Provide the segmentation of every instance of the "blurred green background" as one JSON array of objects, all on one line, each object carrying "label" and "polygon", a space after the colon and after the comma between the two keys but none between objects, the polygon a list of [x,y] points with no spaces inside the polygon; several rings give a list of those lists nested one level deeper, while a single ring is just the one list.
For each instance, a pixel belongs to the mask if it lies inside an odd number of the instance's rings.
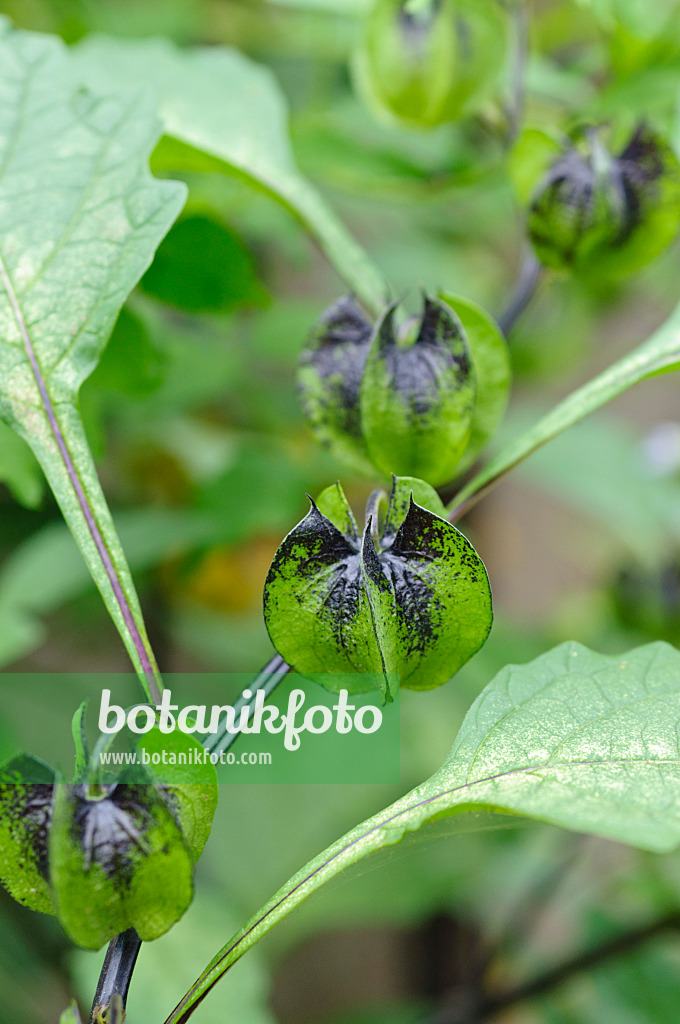
[{"label": "blurred green background", "polygon": [[[152,160],[155,173],[188,181],[188,205],[120,317],[101,363],[82,391],[81,406],[106,492],[139,588],[153,646],[163,672],[257,670],[272,653],[261,618],[261,587],[279,540],[306,512],[306,498],[341,476],[351,502],[360,510],[372,485],[348,474],[316,446],[303,421],[294,389],[296,356],[314,321],[345,288],[295,220],[268,198],[197,161],[195,172],[178,171],[170,144],[162,142]],[[171,933],[142,951],[129,1003],[129,1024],[159,1023],[221,944],[294,870],[348,828],[432,772],[443,758],[472,699],[497,670],[572,637],[608,653],[653,638],[680,641],[680,410],[677,379],[670,375],[639,387],[550,445],[498,487],[462,523],[490,570],[497,619],[488,645],[459,676],[438,692],[403,694],[402,787],[233,787],[222,790],[215,830],[198,870],[196,903]],[[680,858],[645,855],[601,840],[479,817],[454,827],[443,822],[343,877],[316,896],[244,959],[196,1013],[197,1024],[379,1024],[424,1021],[440,1007],[472,1009],[482,981],[503,990],[598,941],[675,909],[680,901]],[[287,99],[295,159],[387,275],[395,295],[444,286],[499,314],[509,297],[524,254],[522,214],[511,187],[504,111],[513,100],[513,54],[498,95],[473,118],[422,133],[379,121],[353,89],[348,66],[369,0],[0,0],[0,10],[21,27],[60,34],[71,45],[92,32],[234,46],[273,71]],[[532,2],[523,119],[562,128],[580,119],[649,119],[679,142],[680,15],[674,2],[536,0]],[[0,425],[0,665],[6,671],[127,671],[126,654],[26,446]],[[498,444],[649,334],[677,303],[680,255],[677,244],[646,270],[616,286],[549,277],[511,335],[514,398]],[[493,1019],[524,1024],[676,1024],[680,1002],[680,941],[666,934]],[[55,1022],[73,992],[87,1009],[103,956],[73,951],[54,922],[24,910],[0,893],[0,1021],[12,1024]]]}]

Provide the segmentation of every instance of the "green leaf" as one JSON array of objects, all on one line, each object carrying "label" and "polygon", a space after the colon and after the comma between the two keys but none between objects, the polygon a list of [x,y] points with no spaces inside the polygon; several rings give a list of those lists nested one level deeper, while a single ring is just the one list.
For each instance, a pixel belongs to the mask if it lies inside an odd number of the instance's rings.
[{"label": "green leaf", "polygon": [[186,190],[179,184],[152,180],[146,159],[158,135],[157,121],[147,98],[101,98],[73,87],[67,53],[57,39],[11,30],[5,21],[0,23],[0,162],[0,416],[32,446],[145,686],[153,690],[155,668],[130,574],[99,484],[77,409],[78,390],[95,365],[125,298],[150,262],[156,246],[180,210]]},{"label": "green leaf", "polygon": [[218,801],[218,790],[216,769],[212,763],[204,763],[197,755],[203,755],[204,749],[199,741],[192,736],[175,729],[170,733],[162,733],[157,729],[145,734],[139,745],[149,755],[158,754],[165,759],[161,766],[148,765],[145,770],[160,786],[192,856],[193,863],[197,862],[209,837]]},{"label": "green leaf", "polygon": [[[275,648],[295,670],[328,686],[328,673],[337,673],[337,688],[365,688],[366,679],[354,680],[354,673],[376,674],[387,700],[390,696],[390,677],[398,673],[402,686],[424,690],[444,684],[484,644],[491,625],[491,596],[485,567],[468,541],[449,523],[414,502],[409,482],[396,477],[381,536],[370,515],[361,542],[341,493],[324,492],[324,505],[335,513],[331,521],[314,502],[306,518],[285,538],[274,559],[265,586],[265,622]],[[433,491],[420,481],[415,481],[417,491],[431,504],[439,504]],[[345,534],[339,526],[344,520],[350,528]]]},{"label": "green leaf", "polygon": [[120,83],[149,85],[155,92],[166,134],[218,159],[230,173],[239,176],[281,203],[309,230],[341,277],[368,308],[377,314],[385,304],[387,288],[383,279],[360,246],[350,236],[313,187],[297,171],[289,142],[285,101],[271,73],[235,51],[221,46],[183,51],[162,39],[136,40],[90,37],[73,49],[81,75],[93,88],[120,89]]},{"label": "green leaf", "polygon": [[[680,539],[680,479],[675,475],[655,475],[651,469],[642,435],[630,429],[627,422],[600,414],[560,435],[516,470],[517,478],[548,491],[578,511],[596,517],[609,537],[618,538],[634,556],[648,567],[657,567],[668,562],[669,552]],[[521,414],[509,417],[508,428],[523,425],[525,430],[534,417],[524,407]]]},{"label": "green leaf", "polygon": [[205,216],[193,215],[182,219],[174,225],[160,246],[152,264],[142,279],[141,286],[145,292],[175,307],[193,312],[226,312],[239,306],[261,303],[265,294],[258,282],[253,257],[239,237],[225,226]]},{"label": "green leaf", "polygon": [[441,769],[414,791],[348,833],[298,872],[223,948],[165,1022],[179,1024],[241,955],[315,890],[353,863],[421,828],[427,821],[478,808],[525,816],[557,826],[624,842],[649,851],[667,852],[680,844],[680,760],[677,737],[680,724],[680,653],[668,645],[657,642],[619,657],[601,656],[576,643],[566,643],[523,666],[508,666],[485,688],[468,712],[451,752]]},{"label": "green leaf", "polygon": [[20,753],[0,768],[0,882],[16,900],[31,909],[50,914],[54,912],[47,877],[47,854],[48,830],[52,812],[54,773],[45,763],[30,755]]},{"label": "green leaf", "polygon": [[85,948],[98,949],[117,934],[133,926],[145,942],[159,937],[179,919],[190,904],[193,892],[191,856],[172,814],[160,793],[152,785],[130,785],[122,783],[106,788],[106,794],[98,799],[88,799],[86,787],[72,787],[57,783],[49,842],[50,881],[54,893],[57,916],[72,940]]},{"label": "green leaf", "polygon": [[409,345],[404,337],[395,335],[394,324],[395,304],[389,305],[376,325],[360,386],[361,429],[371,462],[384,474],[413,475],[437,486],[450,480],[469,441],[476,398],[476,376],[465,332],[456,314],[442,302],[425,297],[423,313],[415,340]]},{"label": "green leaf", "polygon": [[28,445],[17,434],[0,421],[0,482],[6,485],[16,500],[27,508],[36,508],[42,499],[44,487],[44,479],[39,466]]},{"label": "green leaf", "polygon": [[497,325],[485,311],[475,303],[443,290],[439,295],[445,303],[452,308],[462,322],[472,356],[476,380],[476,397],[469,441],[460,462],[456,468],[457,472],[461,472],[471,464],[500,426],[506,410],[510,390],[512,370],[507,342]]},{"label": "green leaf", "polygon": [[642,345],[567,397],[528,431],[509,444],[463,487],[448,507],[452,515],[457,515],[482,494],[499,478],[537,449],[566,429],[634,385],[648,378],[680,368],[680,304],[660,329]]}]

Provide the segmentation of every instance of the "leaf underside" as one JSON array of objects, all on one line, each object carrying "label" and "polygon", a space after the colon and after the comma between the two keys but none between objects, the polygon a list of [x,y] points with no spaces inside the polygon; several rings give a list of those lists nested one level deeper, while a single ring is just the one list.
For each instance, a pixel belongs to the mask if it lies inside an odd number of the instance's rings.
[{"label": "leaf underside", "polygon": [[148,155],[158,137],[160,127],[149,99],[140,95],[102,98],[75,86],[66,48],[56,39],[11,29],[5,20],[0,20],[0,417],[26,439],[36,455],[140,674],[151,687],[155,670],[130,574],[96,475],[77,409],[78,390],[97,363],[123,302],[152,259],[156,247],[179,212],[186,192],[181,184],[153,180],[148,169]]},{"label": "leaf underside", "polygon": [[226,169],[271,196],[284,206],[310,231],[335,269],[370,310],[378,314],[386,300],[387,285],[362,248],[352,238],[312,185],[297,171],[289,140],[285,100],[272,74],[237,51],[226,47],[207,47],[183,50],[162,39],[128,40],[92,36],[74,47],[74,57],[84,81],[99,89],[119,88],[121,82],[149,87],[157,99],[166,134],[221,161]]},{"label": "leaf underside", "polygon": [[346,868],[435,818],[474,809],[486,809],[524,816],[550,824],[619,841],[650,851],[666,852],[680,845],[680,653],[668,644],[654,643],[619,657],[602,656],[576,643],[565,643],[524,666],[506,666],[484,690],[469,710],[449,756],[438,772],[412,792],[351,831],[298,872],[219,953],[165,1023],[179,1024],[239,957],[312,892]]}]

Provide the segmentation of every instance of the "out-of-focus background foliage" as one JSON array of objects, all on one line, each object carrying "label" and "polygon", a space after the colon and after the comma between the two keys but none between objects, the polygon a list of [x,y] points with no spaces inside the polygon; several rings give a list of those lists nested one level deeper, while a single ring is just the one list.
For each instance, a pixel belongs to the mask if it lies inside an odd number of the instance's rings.
[{"label": "out-of-focus background foliage", "polygon": [[[99,367],[82,391],[82,410],[105,488],[138,584],[153,645],[163,671],[255,671],[271,654],[261,615],[261,588],[276,545],[307,509],[306,497],[340,476],[357,510],[372,486],[348,475],[315,445],[302,419],[295,392],[296,355],[313,322],[344,287],[294,219],[266,197],[214,170],[178,174],[170,145],[162,143],[152,161],[157,174],[186,178],[189,202],[121,316]],[[501,990],[606,937],[676,908],[680,899],[680,861],[542,828],[478,820],[463,829],[440,825],[345,877],[308,903],[244,960],[195,1014],[198,1023],[360,1024],[420,1022],[440,1006],[472,1006],[482,977]],[[296,160],[383,269],[396,295],[444,286],[499,314],[511,292],[523,255],[523,221],[510,184],[502,107],[512,102],[512,57],[500,96],[473,119],[421,133],[378,122],[352,88],[348,65],[368,0],[1,0],[0,10],[22,27],[61,34],[70,45],[91,32],[234,46],[273,71],[288,101]],[[640,387],[549,446],[481,503],[463,524],[489,568],[497,617],[489,644],[457,678],[439,691],[403,697],[403,790],[438,767],[471,700],[497,669],[571,637],[609,653],[651,638],[680,640],[680,409],[677,380],[671,375]],[[172,933],[143,949],[129,1004],[129,1024],[159,1022],[229,934],[301,864],[350,826],[397,795],[393,788],[296,786],[224,788],[215,829],[198,871],[198,900]],[[680,14],[673,3],[537,1],[530,5],[530,53],[526,68],[525,120],[564,127],[580,119],[649,117],[680,143]],[[13,671],[127,670],[126,655],[27,448],[3,426],[0,433],[0,666]],[[514,400],[499,442],[648,335],[679,300],[680,254],[677,245],[647,269],[617,286],[550,277],[512,335]],[[496,1018],[509,1022],[675,1024],[680,1003],[680,942],[667,934]],[[20,909],[0,893],[0,1022],[54,1022],[74,990],[85,1004],[93,991],[102,956],[72,952],[56,923]]]}]

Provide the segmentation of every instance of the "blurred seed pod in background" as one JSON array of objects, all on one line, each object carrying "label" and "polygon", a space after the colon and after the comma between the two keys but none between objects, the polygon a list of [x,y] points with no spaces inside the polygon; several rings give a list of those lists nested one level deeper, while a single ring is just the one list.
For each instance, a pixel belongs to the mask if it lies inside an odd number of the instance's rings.
[{"label": "blurred seed pod in background", "polygon": [[441,297],[423,296],[423,313],[397,325],[398,302],[387,306],[373,328],[352,298],[342,299],[327,310],[301,354],[298,380],[304,413],[318,440],[352,468],[371,474],[376,470],[386,479],[392,474],[417,477],[435,486],[448,482],[459,467],[468,466],[498,426],[505,410],[510,380],[508,349],[496,325],[478,306],[443,292]]},{"label": "blurred seed pod in background", "polygon": [[[529,203],[527,227],[531,242],[540,261],[547,267],[613,279],[634,272],[653,260],[674,240],[680,227],[680,165],[669,145],[649,128],[641,125],[616,157],[605,145],[602,129],[587,128],[572,142],[567,142],[534,187]],[[535,131],[531,133],[535,141],[541,134]],[[528,145],[520,140],[520,147]]]},{"label": "blurred seed pod in background", "polygon": [[367,18],[363,38],[353,63],[355,81],[360,92],[376,112],[417,128],[430,128],[456,119],[471,112],[493,93],[503,68],[507,39],[507,17],[497,0],[376,0]]}]

